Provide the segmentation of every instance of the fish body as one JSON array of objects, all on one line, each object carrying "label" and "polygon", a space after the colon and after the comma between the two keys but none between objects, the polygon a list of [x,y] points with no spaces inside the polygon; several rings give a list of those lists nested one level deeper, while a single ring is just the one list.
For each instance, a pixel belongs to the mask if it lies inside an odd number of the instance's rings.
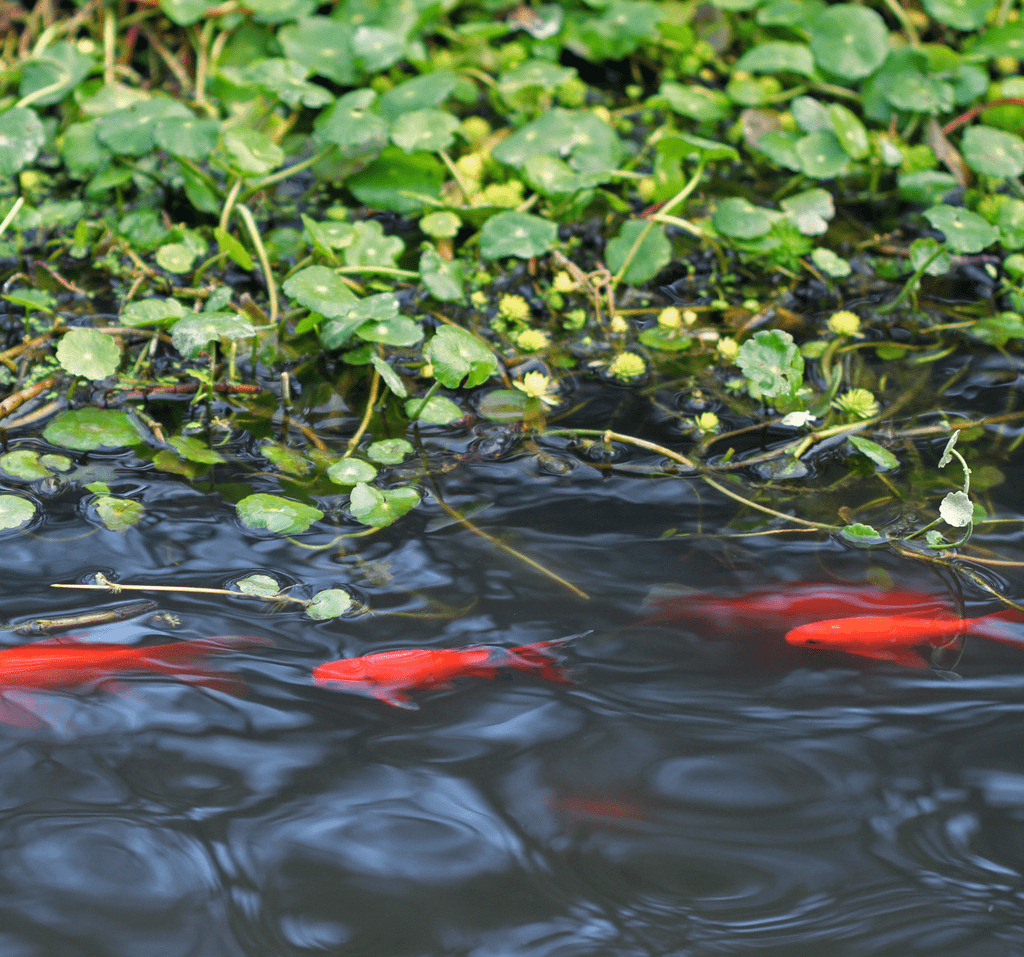
[{"label": "fish body", "polygon": [[843,652],[917,668],[929,667],[932,650],[949,644],[960,636],[968,634],[1024,647],[1024,638],[1012,628],[1012,623],[1024,620],[1020,612],[1005,611],[976,618],[964,619],[950,615],[931,617],[914,614],[854,617],[823,620],[804,624],[790,630],[784,638],[790,645]]},{"label": "fish body", "polygon": [[582,635],[572,636],[508,649],[491,645],[476,645],[455,649],[406,649],[382,652],[329,662],[313,669],[313,681],[321,686],[372,696],[393,706],[411,709],[418,707],[408,694],[414,689],[450,688],[454,679],[464,677],[494,677],[504,669],[516,669],[537,675],[550,681],[570,684],[571,680],[554,649]]},{"label": "fish body", "polygon": [[797,583],[751,592],[735,598],[703,593],[684,593],[679,590],[662,590],[648,598],[648,612],[642,620],[646,623],[663,623],[678,622],[690,630],[706,636],[743,633],[780,635],[802,624],[822,620],[890,611],[896,613],[913,611],[922,614],[950,610],[950,603],[939,595],[899,589],[885,591],[869,587],[838,584]]},{"label": "fish body", "polygon": [[[126,672],[151,672],[173,675],[193,683],[237,687],[231,679],[197,667],[197,662],[212,654],[267,643],[265,639],[249,636],[237,635],[185,641],[145,647],[80,642],[72,639],[49,639],[0,651],[0,693],[17,690],[53,690],[94,684]],[[40,724],[25,711],[0,700],[0,722],[35,726]]]}]

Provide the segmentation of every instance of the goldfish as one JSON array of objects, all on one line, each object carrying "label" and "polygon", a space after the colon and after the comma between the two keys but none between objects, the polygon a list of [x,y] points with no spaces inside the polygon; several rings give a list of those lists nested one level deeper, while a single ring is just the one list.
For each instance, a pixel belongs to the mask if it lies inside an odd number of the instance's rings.
[{"label": "goldfish", "polygon": [[[253,636],[235,635],[141,647],[105,643],[86,643],[69,638],[45,640],[0,651],[0,696],[9,691],[22,690],[53,690],[93,684],[125,672],[144,671],[174,675],[192,683],[235,688],[231,679],[194,667],[197,661],[211,654],[269,642]],[[0,721],[25,726],[38,726],[42,723],[29,712],[7,701],[0,700]]]},{"label": "goldfish", "polygon": [[407,649],[388,651],[334,661],[317,666],[312,673],[313,681],[320,686],[369,695],[396,707],[418,709],[408,694],[412,690],[428,688],[450,688],[453,679],[461,677],[494,677],[503,669],[515,669],[535,674],[550,681],[571,684],[571,675],[560,665],[560,657],[551,650],[590,633],[585,633],[508,649],[492,645],[475,645],[454,649]]},{"label": "goldfish", "polygon": [[689,630],[708,636],[726,633],[782,634],[805,623],[871,612],[928,612],[950,610],[950,603],[941,596],[924,592],[896,589],[888,591],[862,586],[822,583],[793,583],[755,591],[736,597],[730,597],[665,588],[657,589],[646,602],[649,610],[642,621],[646,623],[680,622]]},{"label": "goldfish", "polygon": [[1014,634],[1008,623],[1024,621],[1024,614],[1010,610],[965,620],[953,615],[927,617],[914,614],[854,617],[822,620],[801,625],[786,632],[785,639],[790,645],[838,651],[917,668],[929,667],[932,650],[948,645],[960,636],[967,634],[1024,647],[1024,636]]}]

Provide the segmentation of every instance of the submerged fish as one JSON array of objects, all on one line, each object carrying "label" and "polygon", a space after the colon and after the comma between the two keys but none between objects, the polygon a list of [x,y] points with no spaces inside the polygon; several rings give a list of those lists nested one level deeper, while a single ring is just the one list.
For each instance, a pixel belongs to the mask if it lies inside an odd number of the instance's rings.
[{"label": "submerged fish", "polygon": [[790,645],[843,652],[917,668],[929,667],[933,650],[947,645],[960,636],[967,634],[1024,647],[1024,635],[1011,624],[1024,622],[1024,613],[1010,610],[971,619],[962,619],[955,616],[925,617],[914,614],[854,617],[825,620],[804,624],[787,632],[785,639]]},{"label": "submerged fish", "polygon": [[408,692],[423,688],[450,688],[453,679],[461,677],[494,677],[503,669],[516,669],[532,673],[551,681],[566,683],[571,681],[568,673],[560,664],[560,657],[551,650],[589,633],[585,633],[508,649],[490,645],[476,645],[455,649],[414,649],[387,651],[325,663],[313,669],[313,679],[319,685],[371,696],[394,706],[410,709],[419,707],[410,699]]},{"label": "submerged fish", "polygon": [[950,602],[937,594],[897,589],[886,591],[867,586],[821,583],[792,583],[733,597],[663,588],[652,594],[646,603],[648,611],[641,621],[648,623],[678,622],[695,633],[708,636],[730,633],[750,632],[759,635],[780,635],[805,623],[866,613],[890,611],[927,613],[951,610]]},{"label": "submerged fish", "polygon": [[[229,677],[197,668],[196,662],[212,654],[268,643],[265,639],[241,635],[234,635],[170,643],[145,647],[133,647],[115,644],[85,643],[70,639],[49,639],[0,651],[0,696],[9,691],[22,690],[51,690],[99,683],[115,675],[135,671],[154,672],[176,676],[190,683],[235,689],[239,684]],[[0,721],[25,726],[37,726],[42,723],[31,713],[8,701],[0,700]]]}]

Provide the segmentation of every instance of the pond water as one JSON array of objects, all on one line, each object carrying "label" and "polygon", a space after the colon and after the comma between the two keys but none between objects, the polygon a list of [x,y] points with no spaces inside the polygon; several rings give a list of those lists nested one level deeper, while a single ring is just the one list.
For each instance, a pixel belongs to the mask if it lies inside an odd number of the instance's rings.
[{"label": "pond water", "polygon": [[[904,559],[803,534],[721,538],[734,509],[693,479],[642,477],[658,457],[625,451],[611,470],[549,443],[547,457],[516,445],[505,456],[474,456],[436,479],[453,506],[488,501],[475,522],[586,591],[585,600],[458,525],[439,526],[433,500],[376,536],[321,550],[331,533],[306,534],[299,543],[244,527],[221,497],[120,454],[81,456],[77,467],[146,502],[146,518],[123,534],[104,530],[85,507],[79,482],[30,486],[46,517],[28,530],[4,532],[4,619],[83,613],[154,597],[161,613],[90,629],[89,639],[125,643],[252,633],[272,642],[210,659],[247,688],[239,695],[154,674],[131,675],[118,687],[40,692],[20,699],[47,723],[42,727],[0,726],[0,954],[4,957],[286,957],[303,954],[500,957],[783,955],[787,957],[993,957],[1024,952],[1024,650],[970,639],[954,676],[865,660],[837,660],[784,645],[777,618],[723,635],[698,620],[643,622],[644,601],[656,586],[686,586],[727,596],[804,581],[865,581],[869,571],[887,573],[902,586],[938,591],[939,579]],[[561,651],[576,680],[564,685],[517,671],[498,679],[464,678],[452,688],[413,692],[416,711],[313,685],[310,671],[323,661],[400,648],[447,648],[482,642],[509,647],[589,631]],[[52,589],[51,582],[87,582],[97,573],[135,584],[224,587],[254,572],[272,575],[308,595],[322,588],[348,586],[375,613],[321,623],[250,599],[192,594],[123,595]],[[451,448],[497,444],[495,426],[475,425],[449,437]],[[1024,559],[1016,530],[986,539],[1003,559]],[[15,436],[11,447],[45,447]]]}]

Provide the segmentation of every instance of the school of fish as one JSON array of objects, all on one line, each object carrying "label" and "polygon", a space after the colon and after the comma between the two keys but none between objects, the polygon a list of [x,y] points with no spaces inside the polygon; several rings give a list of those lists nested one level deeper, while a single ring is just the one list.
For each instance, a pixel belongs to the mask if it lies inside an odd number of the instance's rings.
[{"label": "school of fish", "polygon": [[[845,585],[801,583],[730,598],[702,593],[661,592],[649,602],[644,623],[682,622],[692,632],[708,635],[759,635],[793,648],[832,651],[919,669],[930,666],[934,652],[971,635],[1024,648],[1024,611],[1006,610],[973,619],[955,616],[948,600],[934,594],[907,590],[890,591]],[[153,672],[235,693],[242,689],[232,677],[199,666],[199,662],[214,654],[269,644],[268,640],[243,634],[141,647],[53,638],[0,651],[0,722],[29,725],[39,724],[33,715],[9,700],[10,693],[101,685],[113,676],[131,672]],[[397,708],[416,709],[413,691],[451,688],[455,679],[470,677],[492,678],[508,670],[519,670],[552,682],[571,683],[571,675],[562,664],[561,647],[590,633],[585,633],[509,648],[484,644],[438,649],[400,649],[326,662],[312,669],[312,680],[319,686],[374,698]]]}]

